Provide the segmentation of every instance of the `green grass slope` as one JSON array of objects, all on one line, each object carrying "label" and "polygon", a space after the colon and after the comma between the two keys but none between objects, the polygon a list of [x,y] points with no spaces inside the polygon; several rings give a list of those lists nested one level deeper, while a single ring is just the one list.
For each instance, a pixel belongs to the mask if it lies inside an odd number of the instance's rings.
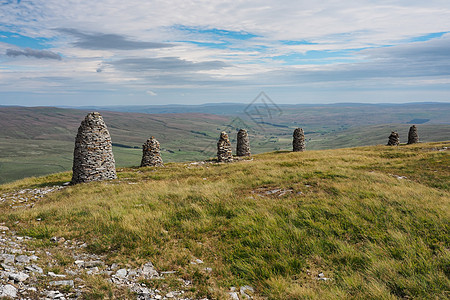
[{"label": "green grass slope", "polygon": [[[253,159],[227,164],[206,164],[172,163],[163,168],[118,169],[119,180],[70,186],[48,195],[30,208],[11,207],[7,202],[1,204],[0,222],[24,235],[34,236],[42,241],[33,246],[62,254],[66,251],[57,244],[47,242],[52,235],[88,243],[86,251],[107,255],[108,261],[134,267],[151,260],[159,270],[177,270],[177,276],[193,282],[193,287],[186,290],[185,295],[196,298],[206,296],[216,299],[226,299],[229,288],[250,285],[255,288],[255,299],[448,299],[450,287],[450,236],[449,232],[450,210],[450,141],[395,147],[379,146],[297,153],[275,152],[256,155]],[[30,178],[0,186],[0,195],[23,189],[56,185],[70,180],[70,173],[61,173],[39,178]],[[107,282],[107,277],[98,276],[95,280],[85,282],[87,287],[97,291],[96,297],[131,297]],[[147,286],[162,287],[173,286],[180,289],[179,281],[169,280],[147,280]],[[201,266],[189,264],[194,257],[206,262]],[[318,272],[323,272],[329,281],[317,281]],[[206,266],[212,268],[212,272],[203,271]],[[66,258],[61,264],[72,265]]]}]

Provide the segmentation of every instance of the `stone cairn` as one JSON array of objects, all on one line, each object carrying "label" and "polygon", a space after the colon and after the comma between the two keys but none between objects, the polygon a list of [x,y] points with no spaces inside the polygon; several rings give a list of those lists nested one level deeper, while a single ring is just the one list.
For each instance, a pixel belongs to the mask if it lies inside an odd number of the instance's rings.
[{"label": "stone cairn", "polygon": [[156,166],[160,167],[164,166],[163,163],[160,153],[160,143],[153,137],[151,137],[151,138],[147,140],[145,144],[141,147],[143,147],[143,153],[140,167],[154,166]]},{"label": "stone cairn", "polygon": [[115,162],[112,150],[112,145],[111,138],[106,125],[101,115],[97,112],[90,112],[81,123],[75,140],[75,144],[73,164],[73,175],[71,183],[74,184],[93,181],[115,179],[117,178],[115,167]]},{"label": "stone cairn", "polygon": [[300,152],[305,151],[305,139],[304,132],[302,128],[297,128],[294,130],[293,137],[293,152]]},{"label": "stone cairn", "polygon": [[219,140],[217,144],[217,158],[218,162],[233,162],[231,143],[229,139],[228,134],[225,132],[221,132]]},{"label": "stone cairn", "polygon": [[417,127],[414,125],[410,127],[408,136],[408,140],[407,144],[411,144],[418,143],[419,141],[419,137],[417,131]]},{"label": "stone cairn", "polygon": [[392,131],[389,137],[389,139],[387,145],[390,146],[398,146],[399,144],[399,134],[396,132]]},{"label": "stone cairn", "polygon": [[250,146],[248,134],[246,130],[244,129],[240,129],[237,134],[237,143],[236,154],[238,157],[247,156],[251,156],[250,150]]}]

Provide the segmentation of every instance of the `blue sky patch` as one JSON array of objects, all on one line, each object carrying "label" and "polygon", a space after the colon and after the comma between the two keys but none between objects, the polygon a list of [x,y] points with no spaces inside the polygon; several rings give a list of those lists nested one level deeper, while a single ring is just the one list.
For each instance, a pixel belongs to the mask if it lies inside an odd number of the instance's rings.
[{"label": "blue sky patch", "polygon": [[318,43],[309,42],[305,40],[296,41],[294,40],[280,40],[281,44],[286,45],[317,45]]},{"label": "blue sky patch", "polygon": [[415,37],[409,40],[411,42],[421,42],[430,40],[435,38],[439,38],[443,36],[445,34],[450,32],[448,31],[444,32],[442,32],[430,33],[422,36],[416,37]]},{"label": "blue sky patch", "polygon": [[17,46],[22,48],[26,48],[39,49],[39,50],[51,48],[52,47],[48,44],[50,41],[50,39],[44,38],[33,38],[21,35],[16,33],[3,31],[0,31],[0,42],[1,42]]},{"label": "blue sky patch", "polygon": [[322,51],[313,51],[315,50],[304,53],[293,53],[285,55],[276,56],[271,59],[282,61],[284,65],[301,65],[312,64],[319,65],[335,63],[349,62],[353,62],[357,61],[351,56],[355,53],[355,50],[329,51],[330,50]]},{"label": "blue sky patch", "polygon": [[191,41],[185,40],[183,41],[177,41],[175,42],[180,42],[193,44],[198,46],[203,47],[218,49],[227,49],[231,44],[231,43],[226,41],[210,42],[205,42]]},{"label": "blue sky patch", "polygon": [[172,27],[175,29],[181,31],[188,32],[194,34],[204,35],[213,37],[218,38],[230,39],[241,40],[248,40],[259,36],[248,32],[242,31],[232,31],[213,28],[210,29],[198,27],[192,27],[180,25]]}]

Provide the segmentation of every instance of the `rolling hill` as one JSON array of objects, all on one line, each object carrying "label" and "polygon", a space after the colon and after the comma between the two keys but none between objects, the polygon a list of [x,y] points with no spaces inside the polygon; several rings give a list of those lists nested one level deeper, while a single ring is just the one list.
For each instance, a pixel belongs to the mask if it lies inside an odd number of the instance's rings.
[{"label": "rolling hill", "polygon": [[[299,152],[279,151],[255,155],[253,159],[227,164],[205,163],[170,163],[162,168],[118,168],[118,180],[66,186],[62,185],[71,179],[70,171],[39,178],[29,178],[0,186],[0,225],[10,229],[1,233],[3,241],[15,241],[3,250],[10,254],[12,245],[19,245],[39,258],[31,270],[43,269],[43,274],[25,269],[30,276],[24,284],[37,290],[27,295],[38,298],[52,289],[67,297],[78,293],[87,299],[136,299],[136,294],[181,299],[229,299],[231,294],[244,300],[246,294],[260,299],[447,299],[450,288],[449,270],[450,168],[449,141],[395,147],[381,146]],[[56,286],[50,272],[63,275],[71,285]],[[16,264],[16,268],[23,269],[24,265]]]},{"label": "rolling hill", "polygon": [[[192,106],[136,107],[111,107],[107,109],[148,112],[155,111],[159,114],[112,111],[101,111],[111,133],[117,166],[131,166],[139,164],[141,156],[141,146],[149,136],[155,136],[161,143],[163,160],[177,162],[204,159],[215,156],[217,139],[221,131],[227,131],[234,145],[237,129],[246,128],[249,132],[252,154],[276,150],[291,149],[292,133],[296,127],[304,127],[308,150],[321,149],[332,149],[368,145],[385,144],[390,131],[394,130],[398,131],[402,142],[406,142],[410,120],[415,120],[426,123],[418,125],[421,142],[429,142],[450,140],[450,126],[448,118],[450,114],[450,105],[443,103],[423,103],[421,104],[385,105],[345,104],[335,105],[284,105],[267,107],[257,104],[250,106],[239,104],[228,104]],[[71,169],[74,140],[78,126],[89,110],[69,109],[46,107],[0,107],[0,184],[29,176],[38,176]]]}]

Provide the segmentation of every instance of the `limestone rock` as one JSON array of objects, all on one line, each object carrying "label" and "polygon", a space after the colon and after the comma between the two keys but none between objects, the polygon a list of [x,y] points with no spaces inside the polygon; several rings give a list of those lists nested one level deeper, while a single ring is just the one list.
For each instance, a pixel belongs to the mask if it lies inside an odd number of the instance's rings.
[{"label": "limestone rock", "polygon": [[120,269],[116,272],[115,276],[120,278],[124,278],[126,277],[128,272],[127,271],[126,269]]},{"label": "limestone rock", "polygon": [[302,128],[297,128],[294,130],[293,137],[293,152],[300,152],[305,151],[305,139],[304,132]]},{"label": "limestone rock", "polygon": [[112,150],[112,144],[109,132],[105,123],[101,115],[97,112],[91,112],[84,119],[79,127],[75,142],[72,184],[101,180],[117,179],[115,167],[115,162]]},{"label": "limestone rock", "polygon": [[30,258],[26,255],[20,255],[15,258],[15,259],[17,263],[21,263],[26,264],[30,262]]},{"label": "limestone rock", "polygon": [[227,133],[222,131],[219,140],[217,144],[217,158],[218,162],[231,162],[233,161],[232,154],[231,142],[230,141]]},{"label": "limestone rock", "polygon": [[143,146],[143,153],[140,167],[153,166],[164,166],[163,163],[160,152],[160,143],[153,137],[151,137],[151,138],[147,140],[145,144]]},{"label": "limestone rock", "polygon": [[250,150],[250,146],[248,134],[246,130],[244,129],[240,129],[237,135],[237,142],[236,155],[239,157],[245,156],[249,156],[251,155]]},{"label": "limestone rock", "polygon": [[159,276],[158,275],[158,273],[151,262],[147,262],[147,263],[143,265],[140,271],[140,273],[144,276],[150,278]]},{"label": "limestone rock", "polygon": [[16,282],[21,282],[27,280],[29,277],[30,276],[23,272],[13,273],[12,272],[8,274],[10,279]]},{"label": "limestone rock", "polygon": [[396,132],[392,131],[389,137],[389,139],[387,145],[390,146],[398,146],[399,144],[399,134]]},{"label": "limestone rock", "polygon": [[51,280],[50,285],[59,286],[57,285],[64,286],[69,286],[74,287],[74,281],[72,280],[63,280],[61,281],[52,281]]},{"label": "limestone rock", "polygon": [[6,284],[8,285],[2,286],[0,284],[0,298],[4,298],[2,297],[9,298],[16,298],[17,296],[17,288],[10,284]]},{"label": "limestone rock", "polygon": [[419,137],[417,131],[417,127],[414,125],[410,127],[408,137],[408,143],[406,144],[411,144],[418,143],[419,141]]}]

